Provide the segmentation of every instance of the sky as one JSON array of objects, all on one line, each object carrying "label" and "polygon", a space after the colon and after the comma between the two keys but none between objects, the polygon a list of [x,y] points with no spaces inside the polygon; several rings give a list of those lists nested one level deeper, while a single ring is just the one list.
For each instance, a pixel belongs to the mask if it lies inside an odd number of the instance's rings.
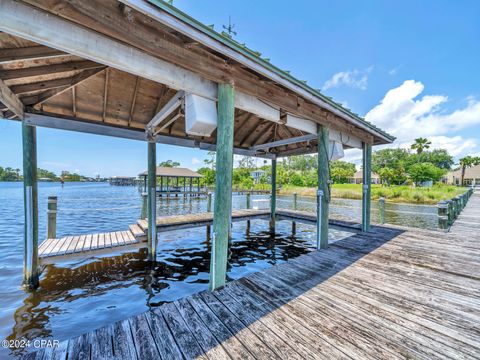
[{"label": "sky", "polygon": [[[274,64],[308,83],[398,138],[393,147],[408,147],[416,137],[426,137],[431,140],[433,148],[445,148],[457,159],[466,155],[480,155],[480,2],[475,0],[449,1],[444,0],[402,1],[361,1],[352,0],[326,1],[232,0],[228,1],[208,0],[174,0],[174,5],[206,24],[214,24],[217,31],[229,22],[229,15],[236,31],[235,39],[260,52]],[[48,129],[37,128],[38,166],[59,173],[63,170],[79,172],[88,176],[136,175],[146,169],[147,153],[146,143],[142,142]],[[19,122],[0,120],[0,167],[22,168],[21,129]],[[197,169],[208,155],[204,151],[157,144],[157,162],[170,159],[181,162],[181,166]],[[358,164],[361,158],[360,151],[348,150],[345,159]]]}]

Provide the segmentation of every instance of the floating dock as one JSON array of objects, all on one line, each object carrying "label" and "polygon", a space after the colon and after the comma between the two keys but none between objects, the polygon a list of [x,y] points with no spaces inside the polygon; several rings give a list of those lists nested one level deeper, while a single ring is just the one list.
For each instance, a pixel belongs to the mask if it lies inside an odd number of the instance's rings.
[{"label": "floating dock", "polygon": [[[314,359],[448,359],[452,358],[475,359],[480,353],[480,242],[468,232],[458,231],[465,225],[460,221],[454,224],[450,233],[425,230],[375,226],[367,233],[357,233],[331,244],[328,249],[312,252],[271,268],[231,282],[212,292],[201,292],[60,343],[59,348],[42,350],[25,358],[60,359],[91,359],[110,358],[133,359],[194,359]],[[470,224],[468,228],[479,228],[480,218],[474,216],[480,209],[480,193],[472,197],[464,213]]]}]

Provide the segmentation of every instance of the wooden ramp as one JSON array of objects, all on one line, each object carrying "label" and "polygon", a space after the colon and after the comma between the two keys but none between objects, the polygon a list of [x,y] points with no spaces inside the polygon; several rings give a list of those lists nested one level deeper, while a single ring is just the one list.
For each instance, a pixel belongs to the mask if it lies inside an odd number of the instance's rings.
[{"label": "wooden ramp", "polygon": [[229,283],[217,291],[200,293],[159,307],[61,343],[59,348],[42,350],[25,358],[61,359],[276,359],[479,359],[480,350],[480,240],[469,235],[443,233],[431,231],[381,227],[373,227],[369,233],[359,233],[338,241],[325,250],[312,252],[266,270]]}]

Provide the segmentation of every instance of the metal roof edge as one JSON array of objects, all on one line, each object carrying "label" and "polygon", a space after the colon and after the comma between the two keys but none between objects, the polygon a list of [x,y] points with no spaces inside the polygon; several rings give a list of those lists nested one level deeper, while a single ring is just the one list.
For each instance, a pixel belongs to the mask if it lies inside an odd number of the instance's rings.
[{"label": "metal roof edge", "polygon": [[362,118],[358,115],[345,108],[328,97],[324,95],[318,90],[311,87],[305,82],[294,77],[287,72],[277,67],[259,56],[258,53],[237,42],[232,38],[216,31],[212,28],[204,24],[170,4],[162,0],[144,0],[147,2],[159,8],[187,24],[193,27],[197,30],[227,46],[233,50],[241,54],[286,80],[306,91],[320,100],[325,103],[320,105],[340,116],[339,112],[353,120],[367,127],[369,131],[375,133],[388,142],[393,142],[396,138]]}]

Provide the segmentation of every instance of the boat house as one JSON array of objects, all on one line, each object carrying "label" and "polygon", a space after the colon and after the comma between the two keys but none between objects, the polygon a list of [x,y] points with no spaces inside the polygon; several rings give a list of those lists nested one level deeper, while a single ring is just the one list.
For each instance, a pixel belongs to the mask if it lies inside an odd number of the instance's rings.
[{"label": "boat house", "polygon": [[[205,191],[201,192],[201,186],[200,181],[203,176],[194,171],[187,168],[175,167],[156,167],[156,175],[157,195],[161,197],[166,196],[166,197],[175,196],[175,197],[182,196],[193,196],[191,197],[206,195]],[[144,171],[143,173],[139,174],[139,178],[143,179],[143,184],[144,192],[147,192],[147,187],[148,171]]]},{"label": "boat house", "polygon": [[157,237],[156,176],[156,144],[165,144],[216,151],[216,180],[213,210],[213,236],[210,278],[210,287],[214,289],[225,284],[229,233],[231,218],[233,154],[256,156],[272,161],[272,192],[269,214],[271,231],[275,232],[276,210],[276,162],[279,157],[318,153],[317,232],[317,248],[322,249],[328,246],[330,187],[329,161],[332,157],[331,149],[363,148],[363,195],[362,227],[366,232],[370,226],[370,210],[371,156],[372,146],[391,143],[395,138],[315,89],[306,82],[277,67],[259,53],[232,39],[229,34],[216,32],[165,2],[156,0],[28,1],[0,0],[0,110],[3,118],[22,122],[23,133],[23,162],[25,209],[25,284],[37,287],[40,269],[38,259],[38,213],[36,139],[36,127],[45,127],[71,131],[110,136],[145,142],[148,202],[148,250],[150,260],[155,261]]}]

